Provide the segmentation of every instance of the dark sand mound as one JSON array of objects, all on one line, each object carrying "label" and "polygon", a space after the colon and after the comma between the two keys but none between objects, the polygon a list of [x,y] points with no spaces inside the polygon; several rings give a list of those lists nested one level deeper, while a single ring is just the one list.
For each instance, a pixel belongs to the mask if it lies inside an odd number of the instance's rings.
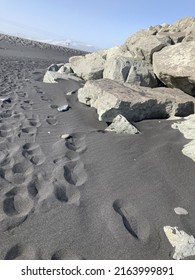
[{"label": "dark sand mound", "polygon": [[[69,57],[62,51],[9,45],[6,41],[7,49],[0,49],[1,62],[0,73],[0,98],[9,98],[0,102],[0,251],[0,259],[172,259],[173,249],[167,239],[163,230],[164,225],[177,226],[190,234],[195,233],[195,223],[194,184],[195,178],[193,161],[181,154],[181,148],[186,141],[178,131],[171,128],[171,121],[148,120],[135,124],[142,133],[137,135],[118,135],[104,131],[108,124],[98,121],[95,110],[77,102],[77,90],[81,85],[74,81],[61,81],[57,84],[42,84],[41,79],[45,68],[52,63],[66,61]],[[185,216],[179,216],[174,211],[174,207],[183,207],[190,213]],[[59,112],[56,107],[68,104],[71,108],[65,112]],[[70,91],[76,91],[71,96],[65,94]],[[66,139],[60,137],[64,134],[69,134]]]}]

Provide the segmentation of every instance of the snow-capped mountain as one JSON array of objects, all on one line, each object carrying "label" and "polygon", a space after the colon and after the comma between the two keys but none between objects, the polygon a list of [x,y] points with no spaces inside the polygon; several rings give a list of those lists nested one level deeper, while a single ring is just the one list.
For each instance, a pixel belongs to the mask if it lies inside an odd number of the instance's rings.
[{"label": "snow-capped mountain", "polygon": [[46,43],[47,43],[60,46],[76,49],[85,51],[90,52],[94,52],[98,50],[98,48],[96,48],[92,45],[83,43],[83,42],[74,41],[69,39],[61,40],[40,40],[39,38],[39,41]]}]

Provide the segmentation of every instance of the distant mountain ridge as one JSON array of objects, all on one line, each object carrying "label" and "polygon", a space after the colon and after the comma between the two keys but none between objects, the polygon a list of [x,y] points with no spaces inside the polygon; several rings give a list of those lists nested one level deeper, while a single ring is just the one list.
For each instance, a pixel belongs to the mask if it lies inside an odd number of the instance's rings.
[{"label": "distant mountain ridge", "polygon": [[[85,46],[78,42],[69,41],[41,40],[28,38],[24,38],[23,35],[16,36],[12,35],[8,35],[6,34],[0,33],[0,41],[4,41],[13,44],[21,45],[23,46],[38,47],[42,49],[44,48],[48,49],[63,50],[68,50],[68,49],[72,50],[78,54],[80,53],[82,56],[82,54],[92,52],[92,46],[87,45]],[[91,52],[90,50],[91,48]]]}]

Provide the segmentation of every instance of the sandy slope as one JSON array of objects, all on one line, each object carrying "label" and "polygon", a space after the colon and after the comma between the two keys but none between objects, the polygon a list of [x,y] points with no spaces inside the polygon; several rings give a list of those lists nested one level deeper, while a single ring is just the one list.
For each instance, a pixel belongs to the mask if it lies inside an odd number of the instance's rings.
[{"label": "sandy slope", "polygon": [[[171,129],[171,121],[148,120],[136,124],[143,134],[128,136],[103,132],[108,124],[98,121],[95,110],[78,103],[76,93],[71,96],[65,96],[68,91],[78,89],[81,85],[75,82],[61,81],[57,84],[43,84],[41,80],[46,67],[52,63],[66,61],[70,54],[59,51],[8,45],[5,50],[5,45],[0,44],[0,57],[1,61],[0,74],[0,98],[9,97],[7,101],[0,101],[0,255],[0,259],[171,259],[173,250],[164,233],[163,226],[177,226],[190,234],[195,233],[195,206],[194,202],[195,192],[194,184],[195,180],[194,165],[192,161],[181,153],[181,148],[186,141],[178,131]],[[174,211],[174,207],[183,207],[190,213],[186,216],[179,216]],[[66,112],[58,112],[56,107],[69,103],[70,109]],[[64,133],[71,134],[66,140],[59,137]]]}]

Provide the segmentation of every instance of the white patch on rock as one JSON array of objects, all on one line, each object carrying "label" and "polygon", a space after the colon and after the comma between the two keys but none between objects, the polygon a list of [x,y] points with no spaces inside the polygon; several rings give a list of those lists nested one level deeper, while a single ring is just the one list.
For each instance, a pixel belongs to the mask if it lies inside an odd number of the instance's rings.
[{"label": "white patch on rock", "polygon": [[188,211],[181,207],[178,207],[174,208],[175,213],[179,215],[187,215],[188,213]]},{"label": "white patch on rock", "polygon": [[173,255],[173,258],[178,260],[190,256],[194,256],[195,254],[195,240],[193,236],[191,235],[189,235],[185,232],[181,230],[178,230],[178,227],[164,226],[164,228],[163,228],[167,238],[171,244],[175,249],[175,251]]}]

